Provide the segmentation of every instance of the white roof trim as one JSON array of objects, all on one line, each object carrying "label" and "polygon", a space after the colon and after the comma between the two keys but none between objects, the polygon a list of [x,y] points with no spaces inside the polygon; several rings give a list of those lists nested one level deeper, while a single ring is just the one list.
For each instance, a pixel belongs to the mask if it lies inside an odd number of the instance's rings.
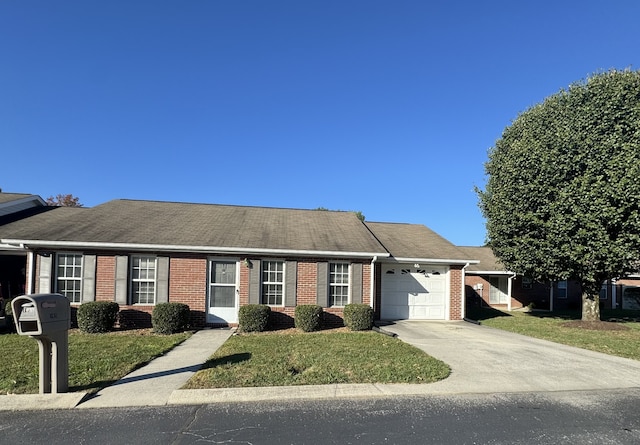
[{"label": "white roof trim", "polygon": [[2,239],[0,242],[24,248],[28,248],[32,246],[47,248],[83,248],[113,250],[142,251],[160,251],[210,253],[241,254],[256,254],[308,256],[347,257],[360,257],[364,258],[383,257],[388,257],[389,253],[373,252],[354,252],[299,250],[223,247],[205,246],[173,245],[122,243],[92,242],[60,241],[25,240],[13,239]]},{"label": "white roof trim", "polygon": [[393,257],[389,257],[387,262],[408,263],[413,263],[436,264],[477,264],[481,261],[477,260],[448,259],[444,259],[440,258],[438,259],[430,258],[407,258]]},{"label": "white roof trim", "polygon": [[515,273],[507,271],[480,271],[466,270],[467,275],[468,274],[479,275],[515,275]]},{"label": "white roof trim", "polygon": [[31,202],[35,202],[45,207],[46,203],[42,198],[37,195],[30,195],[23,198],[18,199],[5,202],[5,203],[0,204],[0,208],[7,208],[26,203]]}]

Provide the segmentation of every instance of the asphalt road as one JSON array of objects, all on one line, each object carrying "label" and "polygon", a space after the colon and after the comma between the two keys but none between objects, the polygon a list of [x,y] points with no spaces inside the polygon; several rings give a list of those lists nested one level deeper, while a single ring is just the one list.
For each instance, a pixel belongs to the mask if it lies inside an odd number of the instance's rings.
[{"label": "asphalt road", "polygon": [[532,393],[486,394],[328,401],[271,402],[126,408],[0,412],[0,444],[195,444],[214,443],[237,444],[550,444],[640,444],[640,388],[621,390]]}]

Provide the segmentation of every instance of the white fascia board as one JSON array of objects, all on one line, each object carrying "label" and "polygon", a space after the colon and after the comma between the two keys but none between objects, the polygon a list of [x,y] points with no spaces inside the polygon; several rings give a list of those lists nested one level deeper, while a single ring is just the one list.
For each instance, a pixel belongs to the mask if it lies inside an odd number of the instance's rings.
[{"label": "white fascia board", "polygon": [[466,273],[469,275],[516,275],[515,273],[507,271],[476,271],[466,270]]},{"label": "white fascia board", "polygon": [[19,199],[10,201],[0,204],[0,208],[8,208],[30,202],[36,202],[41,206],[45,206],[46,202],[40,197],[36,195],[32,195]]},{"label": "white fascia board", "polygon": [[450,259],[445,259],[423,258],[409,258],[389,257],[386,262],[409,263],[413,263],[436,264],[459,264],[463,265],[472,264],[478,264],[480,260],[472,260]]},{"label": "white fascia board", "polygon": [[389,256],[389,253],[371,252],[316,251],[305,250],[245,248],[203,246],[169,245],[124,243],[86,242],[64,241],[21,240],[15,239],[2,239],[0,242],[16,246],[47,248],[62,248],[118,250],[131,251],[157,251],[203,253],[216,254],[214,253],[249,255],[280,255],[314,257],[334,257],[367,258]]}]

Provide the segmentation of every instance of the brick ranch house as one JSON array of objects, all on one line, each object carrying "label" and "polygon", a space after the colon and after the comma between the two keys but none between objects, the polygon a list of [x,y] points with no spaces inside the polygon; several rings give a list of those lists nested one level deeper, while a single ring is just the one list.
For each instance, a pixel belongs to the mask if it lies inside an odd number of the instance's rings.
[{"label": "brick ranch house", "polygon": [[[482,305],[509,311],[526,307],[531,304],[535,309],[546,310],[580,310],[582,302],[582,291],[579,283],[571,280],[560,281],[551,283],[539,283],[508,271],[497,259],[489,247],[459,247],[467,256],[479,259],[477,263],[471,265],[466,269],[465,282],[467,304]],[[623,309],[640,310],[640,275],[632,275],[620,279],[603,283],[600,295],[600,303],[602,309]]]},{"label": "brick ranch house", "polygon": [[0,193],[0,204],[27,200],[37,207],[22,218],[0,221],[0,264],[11,264],[24,270],[24,293],[60,292],[70,299],[74,308],[87,301],[116,301],[121,307],[120,321],[123,326],[149,326],[151,313],[155,304],[169,301],[186,303],[191,308],[193,326],[236,325],[239,306],[254,303],[269,304],[279,325],[292,325],[295,306],[302,304],[317,304],[323,307],[327,323],[338,325],[342,323],[343,308],[348,302],[372,305],[377,319],[461,320],[464,316],[465,268],[478,262],[461,250],[423,225],[391,223],[363,222],[352,212],[329,211],[127,200],[113,200],[92,208],[44,207],[41,199],[30,195]]}]

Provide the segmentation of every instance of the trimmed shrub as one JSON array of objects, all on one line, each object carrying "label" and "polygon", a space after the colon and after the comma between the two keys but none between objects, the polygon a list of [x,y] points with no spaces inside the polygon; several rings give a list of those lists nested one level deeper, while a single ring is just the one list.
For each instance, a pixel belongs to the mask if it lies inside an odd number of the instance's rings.
[{"label": "trimmed shrub", "polygon": [[4,329],[7,332],[15,332],[15,329],[13,317],[12,304],[11,306],[12,299],[4,300],[4,307],[0,307],[0,316],[5,316],[5,325],[3,328],[0,324],[0,330]]},{"label": "trimmed shrub", "polygon": [[305,332],[320,331],[323,310],[321,306],[317,305],[298,305],[295,309],[295,327]]},{"label": "trimmed shrub", "polygon": [[373,308],[365,304],[349,304],[345,306],[343,314],[344,320],[344,324],[352,331],[358,331],[371,330],[373,326],[374,314]]},{"label": "trimmed shrub", "polygon": [[239,330],[243,332],[261,332],[265,330],[268,323],[271,310],[268,305],[250,304],[239,308]]},{"label": "trimmed shrub", "polygon": [[95,301],[81,304],[78,308],[77,312],[78,326],[81,331],[87,333],[103,333],[112,330],[118,315],[119,309],[118,303],[109,301]]},{"label": "trimmed shrub", "polygon": [[170,302],[166,303],[160,303],[155,306],[152,312],[152,325],[155,332],[162,334],[171,334],[184,331],[189,327],[190,317],[190,309],[187,304],[175,302]]}]

